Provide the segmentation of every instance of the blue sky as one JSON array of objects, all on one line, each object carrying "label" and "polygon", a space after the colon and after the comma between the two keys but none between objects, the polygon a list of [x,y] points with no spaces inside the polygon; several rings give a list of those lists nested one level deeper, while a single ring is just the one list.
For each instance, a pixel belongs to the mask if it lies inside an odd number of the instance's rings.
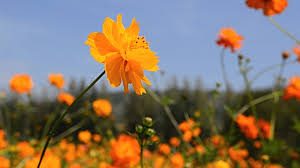
[{"label": "blue sky", "polygon": [[[222,80],[221,71],[219,64],[219,54],[221,50],[214,42],[221,27],[232,27],[245,37],[244,45],[241,52],[251,58],[254,72],[269,65],[281,62],[280,53],[293,47],[295,43],[280,32],[258,11],[252,10],[246,7],[243,0],[238,1],[202,0],[153,0],[149,1],[141,0],[91,0],[87,1],[77,0],[71,0],[29,1],[2,1],[0,8],[0,88],[6,88],[11,75],[22,72],[32,74],[36,86],[47,86],[47,76],[49,72],[62,72],[67,78],[74,77],[78,79],[85,78],[89,80],[101,72],[102,66],[94,61],[90,55],[88,47],[84,45],[87,35],[94,31],[101,31],[104,18],[109,17],[115,18],[118,13],[123,14],[123,20],[127,26],[134,16],[140,22],[141,34],[145,35],[152,48],[160,57],[160,68],[166,72],[166,77],[161,80],[162,85],[166,85],[171,76],[176,76],[193,80],[197,77],[201,78],[205,86],[210,88],[214,86],[215,82]],[[300,38],[299,12],[300,0],[289,0],[289,6],[283,14],[274,17],[280,24],[295,35]],[[236,57],[227,52],[226,57],[227,71],[233,85],[238,89],[242,87],[242,79],[238,72]],[[255,83],[255,87],[262,87],[270,85],[273,81],[275,71],[266,75]],[[284,76],[288,77],[299,74],[300,65],[293,65],[286,69]]]}]

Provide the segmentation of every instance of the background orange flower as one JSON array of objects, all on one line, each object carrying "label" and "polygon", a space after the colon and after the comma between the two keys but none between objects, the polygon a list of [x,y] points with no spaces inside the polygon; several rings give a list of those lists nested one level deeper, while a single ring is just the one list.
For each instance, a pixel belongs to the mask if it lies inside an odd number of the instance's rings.
[{"label": "background orange flower", "polygon": [[66,92],[63,92],[59,93],[57,97],[58,101],[65,104],[69,106],[72,104],[75,99],[74,96]]},{"label": "background orange flower", "polygon": [[105,117],[109,116],[111,114],[112,110],[112,106],[110,102],[108,100],[104,99],[98,99],[94,101],[93,104],[93,108],[95,112],[98,116]]},{"label": "background orange flower", "polygon": [[58,88],[58,89],[62,89],[64,86],[64,78],[62,74],[58,73],[59,74],[55,74],[51,73],[53,74],[49,74],[48,79],[49,83],[54,86]]},{"label": "background orange flower", "polygon": [[243,37],[241,35],[237,34],[235,30],[232,28],[222,28],[220,31],[219,36],[216,42],[219,46],[223,46],[224,48],[228,48],[232,51],[230,52],[235,52],[237,50],[241,48],[242,44]]},{"label": "background orange flower", "polygon": [[288,5],[288,1],[286,0],[246,0],[246,5],[247,3],[248,7],[256,9],[261,9],[266,16],[270,16],[282,13]]},{"label": "background orange flower", "polygon": [[20,94],[29,93],[33,87],[33,82],[30,75],[26,74],[17,74],[13,76],[10,81],[10,88],[12,91]]}]

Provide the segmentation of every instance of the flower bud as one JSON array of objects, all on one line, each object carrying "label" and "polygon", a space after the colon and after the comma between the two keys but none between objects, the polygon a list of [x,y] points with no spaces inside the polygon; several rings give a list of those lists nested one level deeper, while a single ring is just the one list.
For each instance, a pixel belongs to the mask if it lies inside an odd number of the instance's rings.
[{"label": "flower bud", "polygon": [[143,131],[143,126],[139,125],[138,124],[135,128],[135,129],[138,134],[141,134]]},{"label": "flower bud", "polygon": [[143,120],[143,125],[147,127],[152,127],[153,123],[153,122],[152,118],[148,117],[145,117]]}]

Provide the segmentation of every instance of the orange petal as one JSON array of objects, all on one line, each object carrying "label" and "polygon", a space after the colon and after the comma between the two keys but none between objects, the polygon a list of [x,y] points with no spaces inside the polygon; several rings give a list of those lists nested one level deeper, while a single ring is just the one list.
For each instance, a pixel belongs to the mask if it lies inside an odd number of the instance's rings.
[{"label": "orange petal", "polygon": [[127,56],[128,60],[133,60],[139,63],[143,69],[150,71],[155,71],[159,70],[158,63],[159,62],[158,58],[155,54],[155,53],[148,49],[140,48],[136,49],[134,49],[128,52]]},{"label": "orange petal", "polygon": [[113,54],[115,54],[117,51],[115,47],[110,43],[103,33],[96,32],[92,32],[94,33],[89,34],[88,38],[86,42],[87,45],[90,46],[90,51],[95,60],[102,63],[105,61],[106,56]]},{"label": "orange petal", "polygon": [[116,87],[120,85],[121,81],[120,68],[122,64],[123,60],[123,58],[119,55],[115,55],[113,56],[107,57],[106,61],[105,62],[105,70],[107,74],[107,77],[111,86],[114,87]]}]

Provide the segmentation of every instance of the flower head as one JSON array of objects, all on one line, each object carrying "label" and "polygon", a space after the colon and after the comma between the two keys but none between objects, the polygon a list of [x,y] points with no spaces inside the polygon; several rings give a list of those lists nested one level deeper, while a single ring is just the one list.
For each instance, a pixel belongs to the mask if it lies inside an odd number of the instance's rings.
[{"label": "flower head", "polygon": [[125,28],[122,22],[122,15],[118,14],[116,22],[110,18],[106,18],[103,24],[103,32],[94,32],[88,35],[88,39],[86,43],[90,48],[90,52],[96,61],[105,64],[105,71],[110,84],[113,87],[118,87],[122,82],[123,84],[125,93],[129,92],[128,91],[128,85],[132,84],[136,94],[140,95],[146,92],[141,82],[151,85],[151,83],[148,79],[144,74],[144,70],[151,71],[156,71],[159,69],[158,64],[159,60],[155,53],[149,48],[149,44],[144,37],[139,35],[139,26],[135,19],[132,20],[131,25],[127,28]]},{"label": "flower head", "polygon": [[243,37],[241,35],[237,34],[235,30],[232,28],[222,28],[220,31],[218,39],[216,42],[219,46],[223,46],[225,48],[230,48],[231,50],[231,52],[235,52],[237,50],[241,48],[242,44]]},{"label": "flower head", "polygon": [[263,12],[265,16],[270,16],[282,13],[284,11],[288,4],[288,1],[286,0],[246,0],[246,3],[249,8],[253,8],[259,10],[260,8]]},{"label": "flower head", "polygon": [[27,158],[25,157],[33,156],[33,155],[35,152],[34,148],[26,141],[22,141],[24,142],[19,142],[17,145],[17,147],[19,154],[22,158]]},{"label": "flower head", "polygon": [[180,139],[176,137],[172,137],[171,139],[170,137],[169,143],[174,147],[178,147],[180,144]]},{"label": "flower head", "polygon": [[300,62],[300,46],[297,46],[293,48],[293,51],[297,58],[297,61]]},{"label": "flower head", "polygon": [[112,140],[111,143],[111,148],[110,155],[113,161],[113,165],[120,168],[125,167],[131,167],[135,165],[139,162],[140,158],[140,147],[138,141],[134,138],[130,136],[126,135],[120,135],[117,140]]},{"label": "flower head", "polygon": [[66,92],[62,92],[58,94],[57,99],[58,101],[65,104],[69,106],[72,104],[75,99],[74,96],[73,96],[70,94]]},{"label": "flower head", "polygon": [[12,91],[20,94],[29,93],[33,87],[33,82],[31,78],[32,77],[27,74],[17,74],[13,76],[10,81],[10,88]]},{"label": "flower head", "polygon": [[159,152],[166,155],[170,154],[171,150],[170,146],[167,144],[163,144],[165,143],[161,144],[160,144],[158,148],[159,148]]},{"label": "flower head", "polygon": [[264,120],[265,119],[259,119],[257,123],[258,127],[259,127],[264,138],[270,138],[271,136],[271,126],[269,122]]},{"label": "flower head", "polygon": [[105,117],[109,116],[111,114],[112,110],[112,106],[110,102],[108,100],[104,99],[98,99],[94,101],[93,104],[93,108],[95,112],[98,116]]},{"label": "flower head", "polygon": [[284,92],[283,99],[287,100],[293,98],[295,98],[300,101],[300,77],[298,76],[294,76],[296,77],[292,77],[289,81],[289,82],[288,86],[285,88]]},{"label": "flower head", "polygon": [[62,89],[64,85],[64,78],[62,74],[49,74],[48,79],[49,83],[54,86],[58,88],[58,89]]},{"label": "flower head", "polygon": [[80,131],[78,135],[78,139],[82,142],[87,144],[88,143],[89,143],[92,138],[92,134],[87,130],[85,131]]},{"label": "flower head", "polygon": [[232,147],[231,148],[230,147],[228,151],[230,158],[234,161],[239,162],[244,160],[248,155],[248,151],[244,149],[236,149]]},{"label": "flower head", "polygon": [[179,153],[174,153],[176,154],[172,155],[170,159],[172,167],[175,168],[183,168],[184,166],[184,160],[183,156]]},{"label": "flower head", "polygon": [[10,164],[11,164],[9,159],[5,158],[7,157],[0,156],[0,160],[1,166],[0,167],[3,168],[10,168]]},{"label": "flower head", "polygon": [[241,131],[247,138],[252,139],[256,139],[258,136],[258,128],[256,126],[256,122],[254,117],[252,116],[248,116],[248,117],[241,114],[239,114],[236,119],[236,121]]}]

